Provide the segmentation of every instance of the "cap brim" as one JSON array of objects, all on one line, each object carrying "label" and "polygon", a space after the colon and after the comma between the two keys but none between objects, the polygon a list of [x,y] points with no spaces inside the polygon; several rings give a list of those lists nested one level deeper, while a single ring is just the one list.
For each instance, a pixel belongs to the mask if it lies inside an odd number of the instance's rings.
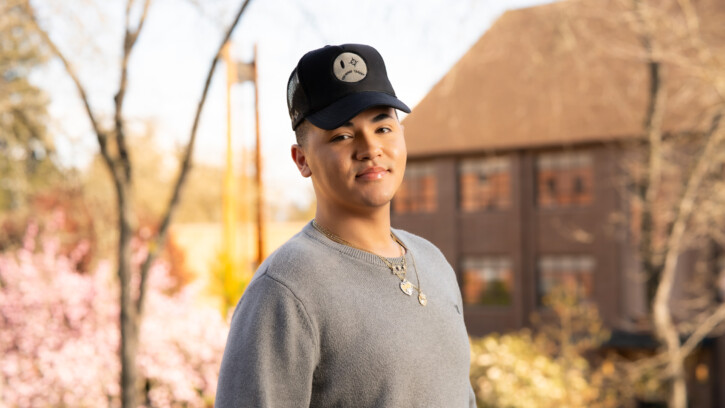
[{"label": "cap brim", "polygon": [[389,106],[410,114],[410,108],[394,96],[383,92],[367,91],[369,92],[360,92],[348,95],[340,99],[323,109],[307,116],[306,119],[316,126],[323,129],[330,130],[340,127],[361,112],[369,108],[377,106]]}]

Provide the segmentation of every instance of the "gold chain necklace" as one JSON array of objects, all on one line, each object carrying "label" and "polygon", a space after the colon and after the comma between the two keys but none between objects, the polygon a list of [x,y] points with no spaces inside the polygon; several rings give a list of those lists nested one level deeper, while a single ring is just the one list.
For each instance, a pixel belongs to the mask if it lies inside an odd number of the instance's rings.
[{"label": "gold chain necklace", "polygon": [[410,253],[412,260],[418,286],[414,285],[406,279],[407,271],[407,262],[405,252],[410,252],[400,239],[391,232],[390,235],[393,239],[400,247],[403,260],[401,264],[394,264],[384,257],[375,253],[359,247],[351,243],[336,235],[320,225],[313,218],[312,223],[313,227],[331,240],[340,244],[344,245],[366,252],[370,253],[376,256],[389,268],[391,272],[398,277],[401,281],[399,285],[402,292],[411,297],[414,288],[418,293],[418,302],[423,306],[427,306],[427,296],[422,292],[419,274],[415,259],[412,253]]}]

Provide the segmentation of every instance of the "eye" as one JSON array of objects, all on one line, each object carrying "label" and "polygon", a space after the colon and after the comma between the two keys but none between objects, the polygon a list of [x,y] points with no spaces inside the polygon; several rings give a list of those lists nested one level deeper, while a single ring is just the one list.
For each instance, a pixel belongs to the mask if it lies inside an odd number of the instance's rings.
[{"label": "eye", "polygon": [[348,134],[340,134],[333,136],[330,140],[330,142],[338,142],[352,138],[352,136]]},{"label": "eye", "polygon": [[392,129],[390,127],[384,126],[385,127],[378,128],[377,131],[379,133],[387,133],[392,132]]}]

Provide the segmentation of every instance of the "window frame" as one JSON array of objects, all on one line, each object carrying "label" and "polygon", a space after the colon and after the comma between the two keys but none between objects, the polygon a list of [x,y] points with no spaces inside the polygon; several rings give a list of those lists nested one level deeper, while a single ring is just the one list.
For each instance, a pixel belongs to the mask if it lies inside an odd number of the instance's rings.
[{"label": "window frame", "polygon": [[[414,161],[407,163],[404,178],[393,198],[391,208],[392,212],[397,215],[424,214],[432,214],[438,212],[439,206],[439,173],[437,164],[432,161]],[[430,191],[426,192],[425,183],[431,183]]]},{"label": "window frame", "polygon": [[[514,154],[502,154],[493,156],[479,156],[467,157],[459,159],[457,164],[458,200],[458,209],[463,213],[473,213],[503,211],[509,211],[513,206],[513,182]],[[481,195],[486,195],[488,200],[484,201]],[[471,176],[471,182],[466,178],[467,174]],[[474,190],[469,192],[466,188],[471,188]],[[481,178],[486,179],[483,183]]]},{"label": "window frame", "polygon": [[593,152],[588,149],[578,149],[576,150],[550,150],[540,152],[534,155],[533,162],[534,204],[536,208],[544,210],[590,208],[595,201],[595,158]]},{"label": "window frame", "polygon": [[[595,301],[597,264],[596,258],[593,254],[585,253],[562,253],[550,254],[546,254],[540,254],[537,258],[535,268],[535,282],[536,304],[540,308],[545,307],[543,304],[543,298],[549,294],[557,285],[551,286],[546,292],[543,286],[543,277],[544,273],[574,276],[574,279],[578,286],[576,289],[581,301],[590,302]],[[570,266],[568,270],[564,267],[559,266],[544,272],[543,263],[558,263],[562,264],[571,263],[579,267]],[[582,276],[588,281],[588,293],[582,293],[587,290],[580,287]],[[566,281],[563,284],[566,290]],[[559,282],[560,287],[563,282]]]},{"label": "window frame", "polygon": [[[470,307],[488,309],[507,309],[514,306],[516,299],[516,278],[513,258],[507,254],[472,254],[462,256],[460,260],[460,266],[461,292],[464,307]],[[507,303],[485,303],[481,301],[485,292],[485,288],[480,290],[478,300],[474,302],[467,302],[467,281],[466,277],[469,269],[477,270],[479,275],[485,274],[483,268],[485,264],[491,264],[500,266],[491,272],[498,275],[498,279],[487,280],[488,283],[495,282],[503,282],[507,290],[508,299]],[[469,266],[466,264],[473,264],[479,267]],[[501,276],[508,273],[508,278]],[[508,279],[508,285],[505,284]],[[485,281],[484,277],[481,281]]]}]

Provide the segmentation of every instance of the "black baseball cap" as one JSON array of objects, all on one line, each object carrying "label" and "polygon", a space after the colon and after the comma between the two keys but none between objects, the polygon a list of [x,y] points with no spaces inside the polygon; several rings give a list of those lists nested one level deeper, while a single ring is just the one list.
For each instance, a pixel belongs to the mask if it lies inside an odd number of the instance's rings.
[{"label": "black baseball cap", "polygon": [[410,114],[410,108],[397,98],[388,77],[382,56],[371,46],[359,44],[345,44],[334,46],[328,46],[308,52],[299,61],[289,78],[287,90],[288,108],[293,131],[305,118],[319,128],[330,130],[339,127],[364,110],[376,106],[389,106]]}]

